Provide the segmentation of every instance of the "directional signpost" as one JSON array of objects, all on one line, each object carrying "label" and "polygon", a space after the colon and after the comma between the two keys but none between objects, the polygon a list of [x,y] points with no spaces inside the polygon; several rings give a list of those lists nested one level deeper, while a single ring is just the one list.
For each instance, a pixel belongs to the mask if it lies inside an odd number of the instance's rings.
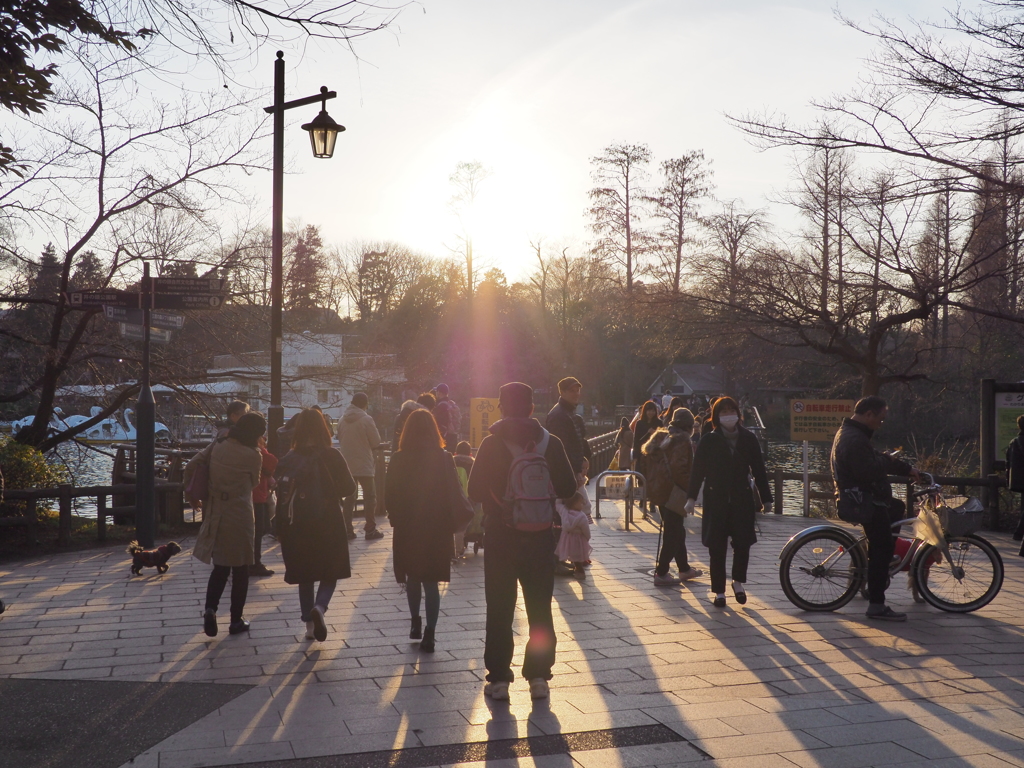
[{"label": "directional signpost", "polygon": [[182,329],[185,317],[169,312],[155,310],[217,310],[223,305],[226,281],[219,278],[150,278],[148,263],[144,263],[140,292],[114,290],[73,292],[68,295],[71,307],[81,309],[103,308],[106,318],[119,323],[121,333],[125,338],[141,340],[143,344],[141,384],[137,405],[136,470],[136,533],[139,543],[146,548],[154,547],[156,531],[155,506],[155,444],[154,439],[155,401],[150,384],[150,341],[170,342],[170,331]]}]

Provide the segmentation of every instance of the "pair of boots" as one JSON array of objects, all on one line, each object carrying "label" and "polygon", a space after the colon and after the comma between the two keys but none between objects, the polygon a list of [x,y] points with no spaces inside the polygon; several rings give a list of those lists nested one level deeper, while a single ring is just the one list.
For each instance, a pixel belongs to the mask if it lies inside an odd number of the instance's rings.
[{"label": "pair of boots", "polygon": [[429,626],[424,629],[422,626],[422,620],[420,616],[414,616],[411,621],[410,639],[415,639],[420,640],[419,646],[421,651],[428,652],[433,652],[435,648],[434,628]]}]

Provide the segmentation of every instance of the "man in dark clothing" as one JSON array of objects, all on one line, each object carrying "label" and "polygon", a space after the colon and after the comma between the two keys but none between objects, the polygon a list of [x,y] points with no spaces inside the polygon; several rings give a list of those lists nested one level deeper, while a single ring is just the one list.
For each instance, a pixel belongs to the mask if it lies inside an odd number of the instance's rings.
[{"label": "man in dark clothing", "polygon": [[459,441],[458,431],[461,419],[461,415],[457,406],[449,396],[449,387],[443,383],[436,386],[437,402],[432,412],[445,444],[446,450],[453,453]]},{"label": "man in dark clothing", "polygon": [[906,517],[906,505],[893,497],[888,475],[909,476],[916,481],[920,479],[918,472],[909,464],[873,448],[870,442],[873,433],[883,425],[887,412],[886,402],[881,397],[871,396],[860,399],[856,404],[853,417],[845,419],[834,440],[831,456],[832,472],[836,487],[837,499],[843,491],[854,490],[871,494],[876,502],[873,515],[863,526],[868,542],[868,579],[869,605],[866,614],[869,618],[893,621],[906,621],[907,614],[895,612],[885,604],[885,592],[889,576],[888,572],[895,549],[895,534],[890,524]]},{"label": "man in dark clothing", "polygon": [[582,477],[588,474],[591,455],[591,450],[586,437],[586,429],[583,419],[575,412],[580,401],[582,385],[575,377],[567,377],[558,382],[559,400],[547,415],[545,426],[549,432],[561,440],[573,471],[579,477],[578,482],[582,482]]},{"label": "man in dark clothing", "polygon": [[[551,609],[555,560],[554,529],[527,532],[511,527],[505,519],[502,501],[506,493],[513,454],[509,444],[523,448],[531,443],[538,444],[544,440],[545,431],[533,417],[533,389],[517,381],[500,387],[499,406],[503,418],[493,424],[480,446],[469,480],[469,498],[483,505],[486,543],[484,550],[486,615],[485,665],[487,670],[485,694],[494,699],[508,700],[508,684],[514,680],[511,664],[514,648],[512,627],[517,599],[517,584],[521,585],[530,629],[522,673],[529,682],[532,698],[547,698],[556,645]],[[544,451],[555,496],[569,499],[577,489],[575,477],[561,441],[552,434]]]}]

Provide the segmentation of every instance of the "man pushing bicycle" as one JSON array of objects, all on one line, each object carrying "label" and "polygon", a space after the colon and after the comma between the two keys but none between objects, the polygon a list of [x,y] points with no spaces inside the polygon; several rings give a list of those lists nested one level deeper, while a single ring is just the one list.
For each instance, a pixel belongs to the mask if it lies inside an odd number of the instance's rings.
[{"label": "man pushing bicycle", "polygon": [[831,455],[831,468],[836,488],[837,506],[840,519],[862,525],[868,540],[868,580],[869,606],[866,612],[868,618],[891,621],[906,621],[907,614],[894,611],[885,604],[885,593],[889,577],[889,568],[894,552],[897,532],[891,525],[907,516],[905,503],[893,497],[888,475],[909,476],[918,482],[921,476],[910,464],[875,449],[870,442],[873,435],[884,423],[887,413],[886,401],[876,395],[860,399],[856,404],[853,417],[844,420],[834,439]]}]

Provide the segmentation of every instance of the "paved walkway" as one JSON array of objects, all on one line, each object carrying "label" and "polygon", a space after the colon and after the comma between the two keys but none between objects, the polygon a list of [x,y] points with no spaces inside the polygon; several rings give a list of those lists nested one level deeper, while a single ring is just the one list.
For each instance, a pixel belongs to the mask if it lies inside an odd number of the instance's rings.
[{"label": "paved walkway", "polygon": [[[0,567],[0,595],[12,605],[0,621],[0,678],[235,684],[242,694],[137,755],[134,768],[171,768],[259,763],[287,766],[420,765],[440,752],[418,749],[396,755],[389,750],[588,732],[543,757],[542,739],[506,743],[514,755],[482,762],[468,747],[446,762],[462,765],[574,767],[712,765],[730,768],[788,766],[1024,766],[1024,562],[1007,536],[993,535],[1008,568],[1003,591],[992,605],[970,616],[947,614],[913,603],[900,576],[890,591],[890,602],[911,612],[907,624],[868,624],[859,598],[839,614],[804,614],[785,601],[778,584],[777,556],[785,540],[807,523],[799,518],[762,517],[760,543],[753,548],[748,605],[716,610],[707,601],[707,579],[678,588],[654,588],[649,577],[657,531],[623,533],[619,516],[603,519],[593,531],[594,563],[587,581],[559,578],[555,598],[558,657],[550,702],[531,702],[524,680],[513,683],[511,704],[496,704],[483,697],[483,553],[460,564],[442,601],[435,654],[421,654],[409,639],[406,600],[390,573],[390,528],[384,541],[352,543],[354,578],[340,584],[328,617],[330,635],[325,643],[305,642],[294,589],[284,584],[276,545],[265,559],[279,574],[251,583],[247,614],[253,626],[248,636],[206,638],[199,619],[209,568],[189,557],[190,540],[165,576],[128,577],[129,559],[120,549],[58,555]],[[699,544],[699,519],[689,525],[695,564],[706,567],[706,552]],[[372,752],[349,761],[331,756]]]}]

